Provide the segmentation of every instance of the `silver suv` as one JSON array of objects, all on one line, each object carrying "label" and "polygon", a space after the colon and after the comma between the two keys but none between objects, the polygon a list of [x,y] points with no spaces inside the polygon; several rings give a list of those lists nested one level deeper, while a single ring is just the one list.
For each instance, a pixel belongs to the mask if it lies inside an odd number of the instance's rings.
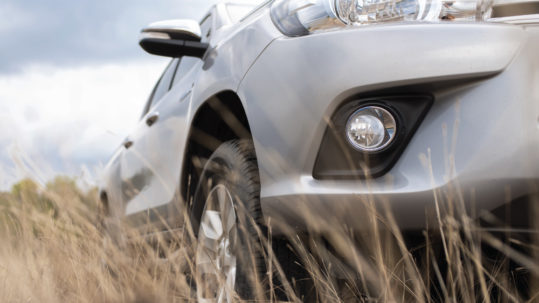
[{"label": "silver suv", "polygon": [[226,289],[235,288],[243,296],[249,296],[244,275],[250,268],[256,271],[263,260],[256,251],[250,251],[252,265],[239,254],[249,248],[244,239],[270,227],[273,234],[311,230],[322,232],[336,223],[362,229],[365,199],[389,206],[400,229],[419,230],[444,209],[436,194],[455,190],[474,201],[465,205],[473,214],[503,208],[511,201],[536,193],[539,174],[539,7],[534,1],[442,0],[280,0],[268,1],[256,7],[249,2],[225,2],[215,5],[201,21],[173,20],[154,23],[141,31],[140,46],[149,53],[172,58],[145,106],[140,122],[108,163],[100,192],[110,218],[136,226],[141,232],[191,229],[199,241],[195,260],[201,276],[217,272],[225,276],[228,287],[197,295],[201,299],[229,299]]}]

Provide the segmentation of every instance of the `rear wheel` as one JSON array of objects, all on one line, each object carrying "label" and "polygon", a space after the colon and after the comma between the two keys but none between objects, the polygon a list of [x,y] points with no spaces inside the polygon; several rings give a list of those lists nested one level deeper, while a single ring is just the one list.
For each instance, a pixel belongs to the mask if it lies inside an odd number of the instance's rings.
[{"label": "rear wheel", "polygon": [[205,165],[194,196],[194,218],[200,218],[198,226],[198,242],[195,257],[195,276],[197,287],[197,298],[199,302],[231,302],[239,299],[253,299],[262,296],[264,271],[264,250],[261,238],[264,234],[259,199],[260,188],[257,165],[253,145],[249,140],[234,140],[223,143],[212,155]]}]

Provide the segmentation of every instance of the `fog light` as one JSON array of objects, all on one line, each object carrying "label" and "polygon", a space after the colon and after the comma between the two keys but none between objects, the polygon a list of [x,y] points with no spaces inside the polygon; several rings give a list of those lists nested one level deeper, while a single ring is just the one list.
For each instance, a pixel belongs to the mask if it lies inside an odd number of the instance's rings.
[{"label": "fog light", "polygon": [[381,150],[388,146],[393,140],[396,134],[396,121],[392,114],[387,110],[381,107],[375,106],[366,106],[354,112],[348,120],[346,127],[346,133],[349,143],[358,150],[363,151],[372,152]]}]

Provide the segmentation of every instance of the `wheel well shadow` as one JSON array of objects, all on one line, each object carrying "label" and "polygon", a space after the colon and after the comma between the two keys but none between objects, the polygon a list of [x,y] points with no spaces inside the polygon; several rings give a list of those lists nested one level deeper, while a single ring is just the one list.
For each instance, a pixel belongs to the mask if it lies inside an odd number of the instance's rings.
[{"label": "wheel well shadow", "polygon": [[236,139],[252,139],[251,131],[245,110],[239,97],[232,91],[225,91],[211,97],[199,108],[192,121],[187,142],[181,177],[180,191],[188,209],[192,209],[193,196],[206,161],[217,148],[224,142]]}]

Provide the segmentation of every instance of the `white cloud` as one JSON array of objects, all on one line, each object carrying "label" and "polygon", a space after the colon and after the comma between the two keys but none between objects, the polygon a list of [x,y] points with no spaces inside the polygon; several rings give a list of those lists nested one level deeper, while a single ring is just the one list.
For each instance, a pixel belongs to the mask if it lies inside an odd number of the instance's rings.
[{"label": "white cloud", "polygon": [[[46,179],[58,172],[77,174],[83,164],[94,165],[107,159],[137,122],[145,102],[160,74],[167,63],[167,59],[154,58],[153,60],[126,63],[121,65],[108,64],[70,68],[61,68],[49,66],[31,66],[16,74],[0,76],[0,168],[2,172],[0,179],[0,188],[6,188],[15,180],[29,174],[37,178]],[[11,157],[27,156],[27,162],[37,163],[28,172],[14,169]]]}]

